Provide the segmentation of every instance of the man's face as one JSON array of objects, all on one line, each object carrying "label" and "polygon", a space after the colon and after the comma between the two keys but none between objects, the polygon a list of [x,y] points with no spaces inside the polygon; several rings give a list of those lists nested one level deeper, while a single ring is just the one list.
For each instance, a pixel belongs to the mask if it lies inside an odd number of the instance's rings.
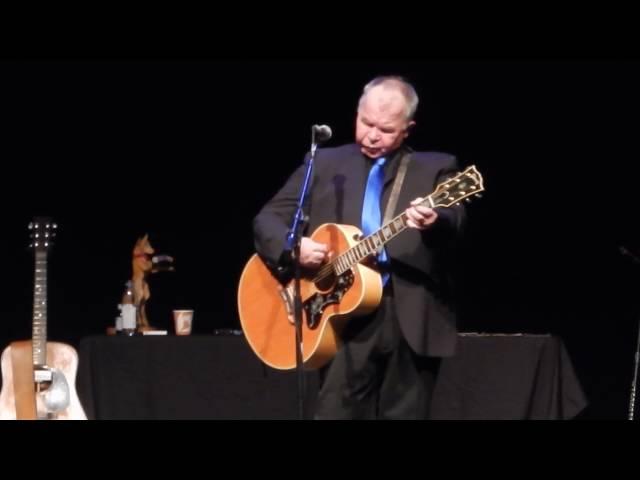
[{"label": "man's face", "polygon": [[374,87],[368,92],[359,105],[356,123],[356,140],[363,154],[371,158],[375,158],[383,156],[399,147],[408,135],[408,129],[415,123],[407,121],[406,115],[407,109],[406,101],[401,93],[395,90],[385,90],[380,87]]}]

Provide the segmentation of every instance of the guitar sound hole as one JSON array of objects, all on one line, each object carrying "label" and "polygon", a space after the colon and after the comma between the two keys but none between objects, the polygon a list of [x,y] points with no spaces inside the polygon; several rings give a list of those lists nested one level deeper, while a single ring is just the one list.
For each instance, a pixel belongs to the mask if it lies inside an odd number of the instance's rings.
[{"label": "guitar sound hole", "polygon": [[45,392],[49,389],[51,385],[51,381],[46,381],[42,382],[36,382],[35,384],[35,388],[36,392],[40,393]]},{"label": "guitar sound hole", "polygon": [[326,292],[333,288],[336,281],[336,277],[334,273],[331,273],[330,275],[315,282],[315,284],[316,288],[320,291]]}]

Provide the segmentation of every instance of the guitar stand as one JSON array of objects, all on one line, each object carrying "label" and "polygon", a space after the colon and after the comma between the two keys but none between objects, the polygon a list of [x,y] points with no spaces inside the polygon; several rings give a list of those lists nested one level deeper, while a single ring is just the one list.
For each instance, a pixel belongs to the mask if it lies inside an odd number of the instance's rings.
[{"label": "guitar stand", "polygon": [[[634,420],[636,388],[637,384],[638,369],[640,362],[640,319],[638,322],[638,327],[636,347],[634,358],[634,371],[632,381],[629,407],[628,420],[632,421]],[[634,264],[640,265],[640,258],[628,251],[624,246],[620,246],[619,250],[622,255],[629,257]]]},{"label": "guitar stand", "polygon": [[632,421],[634,420],[635,405],[636,387],[637,383],[638,369],[640,361],[640,320],[638,323],[638,333],[636,345],[636,349],[634,357],[634,370],[631,389],[629,409],[629,415],[628,419]]}]

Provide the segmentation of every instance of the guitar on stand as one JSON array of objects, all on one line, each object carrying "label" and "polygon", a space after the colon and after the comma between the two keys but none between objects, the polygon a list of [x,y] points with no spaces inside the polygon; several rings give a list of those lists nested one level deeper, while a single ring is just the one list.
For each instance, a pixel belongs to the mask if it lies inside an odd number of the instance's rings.
[{"label": "guitar on stand", "polygon": [[37,218],[29,224],[32,240],[31,247],[35,251],[32,339],[12,342],[3,352],[0,361],[2,376],[2,389],[0,393],[0,419],[13,420],[86,420],[86,415],[80,403],[75,387],[75,382],[78,365],[78,354],[72,346],[63,343],[47,341],[47,256],[52,243],[57,225],[47,218]]}]

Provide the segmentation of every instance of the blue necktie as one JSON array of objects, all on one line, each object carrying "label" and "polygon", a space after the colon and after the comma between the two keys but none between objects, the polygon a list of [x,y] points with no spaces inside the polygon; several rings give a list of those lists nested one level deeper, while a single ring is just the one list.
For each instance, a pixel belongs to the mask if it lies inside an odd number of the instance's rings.
[{"label": "blue necktie", "polygon": [[[371,169],[369,175],[365,193],[362,216],[362,229],[365,237],[378,230],[381,226],[381,213],[380,206],[384,175],[384,171],[383,166],[385,162],[385,158],[383,157],[378,159]],[[381,266],[389,262],[386,252],[383,248],[378,256],[378,262]],[[383,285],[386,285],[389,277],[389,273],[383,273],[382,277]]]}]

